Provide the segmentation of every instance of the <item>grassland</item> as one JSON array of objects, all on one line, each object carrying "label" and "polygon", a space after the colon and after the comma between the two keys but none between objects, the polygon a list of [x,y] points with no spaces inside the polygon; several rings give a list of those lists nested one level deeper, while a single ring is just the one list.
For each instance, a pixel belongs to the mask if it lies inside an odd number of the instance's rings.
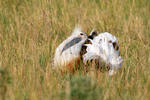
[{"label": "grassland", "polygon": [[[150,100],[150,0],[1,0],[0,3],[0,98],[3,100],[71,100]],[[53,56],[56,48],[71,32],[76,24],[80,24],[85,32],[89,33],[93,28],[101,32],[107,31],[118,37],[118,39],[120,46],[120,54],[124,60],[122,68],[118,72],[117,74],[112,77],[108,76],[107,72],[94,74],[83,74],[84,70],[82,69],[73,74],[67,73],[63,76],[55,72],[51,69]]]}]

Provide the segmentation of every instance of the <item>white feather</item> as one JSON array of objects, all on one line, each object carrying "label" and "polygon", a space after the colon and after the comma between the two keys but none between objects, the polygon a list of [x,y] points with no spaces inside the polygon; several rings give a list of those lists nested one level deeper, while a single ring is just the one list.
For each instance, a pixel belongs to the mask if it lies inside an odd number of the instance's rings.
[{"label": "white feather", "polygon": [[[54,68],[61,67],[65,66],[67,64],[74,59],[79,57],[80,55],[81,48],[84,43],[87,39],[87,35],[83,32],[82,32],[80,27],[76,27],[69,37],[60,44],[56,49],[54,57]],[[83,39],[78,43],[68,48],[62,52],[62,51],[66,44],[70,42],[72,40],[76,38],[77,38],[79,37]],[[81,36],[80,33],[81,33],[85,34]]]},{"label": "white feather", "polygon": [[113,44],[108,41],[111,41],[117,43],[118,47],[119,45],[117,41],[117,38],[111,34],[107,32],[103,33],[102,33],[97,36],[92,40],[89,41],[92,41],[92,44],[86,44],[87,48],[87,50],[86,48],[87,52],[84,56],[83,54],[84,63],[85,63],[89,60],[94,59],[98,59],[99,61],[103,61],[111,67],[110,69],[111,71],[110,70],[109,75],[113,75],[111,74],[114,73],[114,70],[120,68],[123,61],[123,60],[119,55],[119,51],[114,49]]},{"label": "white feather", "polygon": [[82,32],[82,29],[80,25],[77,25],[74,29],[71,35],[72,35],[72,36],[77,34],[78,33]]}]

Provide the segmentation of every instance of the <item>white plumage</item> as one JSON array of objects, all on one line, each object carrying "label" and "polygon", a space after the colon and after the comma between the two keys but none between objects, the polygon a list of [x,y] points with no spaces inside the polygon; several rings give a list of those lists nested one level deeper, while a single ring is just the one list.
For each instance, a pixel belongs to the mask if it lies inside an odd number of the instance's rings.
[{"label": "white plumage", "polygon": [[79,59],[80,55],[81,48],[84,43],[87,39],[87,34],[83,32],[82,31],[80,27],[76,27],[70,36],[59,45],[56,49],[56,50],[54,58],[54,68],[63,68],[61,67],[65,66],[71,62],[77,59]]},{"label": "white plumage", "polygon": [[83,55],[84,63],[85,63],[90,60],[98,60],[99,62],[103,61],[104,62],[110,67],[109,74],[109,75],[113,75],[115,73],[114,69],[115,70],[121,67],[121,65],[123,61],[124,60],[120,57],[122,56],[119,56],[119,45],[117,40],[116,37],[111,34],[107,32],[103,33],[102,33],[97,36],[92,40],[90,40],[92,44],[85,44],[87,47],[86,51],[88,51]]}]

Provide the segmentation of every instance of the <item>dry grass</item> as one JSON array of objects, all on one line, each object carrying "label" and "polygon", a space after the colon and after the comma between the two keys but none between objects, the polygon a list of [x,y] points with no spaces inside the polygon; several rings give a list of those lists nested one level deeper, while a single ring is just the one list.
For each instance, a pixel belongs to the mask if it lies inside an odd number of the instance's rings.
[{"label": "dry grass", "polygon": [[[63,100],[76,100],[78,99],[83,100],[98,100],[102,99],[107,100],[145,100],[150,98],[150,41],[150,0],[1,0],[0,3],[0,95],[1,99],[12,100],[38,100],[36,99],[45,100]],[[117,36],[119,41],[121,56],[125,59],[122,67],[115,76],[109,77],[106,72],[104,73],[97,72],[94,76],[90,74],[83,74],[84,70],[82,69],[78,71],[73,75],[68,73],[66,75],[62,76],[51,70],[53,56],[56,48],[71,32],[76,24],[82,25],[84,31],[88,33],[94,28],[101,32],[107,31]]]}]

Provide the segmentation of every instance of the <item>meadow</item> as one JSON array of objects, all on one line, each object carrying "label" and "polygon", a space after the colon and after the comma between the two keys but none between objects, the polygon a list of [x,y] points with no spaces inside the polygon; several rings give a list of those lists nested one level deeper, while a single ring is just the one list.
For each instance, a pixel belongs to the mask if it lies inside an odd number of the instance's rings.
[{"label": "meadow", "polygon": [[[150,0],[0,0],[0,99],[3,100],[149,100],[150,98]],[[93,28],[100,32],[110,32],[118,38],[120,53],[124,60],[122,67],[114,76],[110,77],[107,72],[102,73],[96,70],[96,72],[87,74],[84,73],[84,69],[80,69],[73,74],[69,73],[65,73],[63,76],[52,70],[53,63],[52,63],[56,47],[65,39],[68,37],[74,28],[78,24],[82,26],[84,32],[89,33]]]}]

